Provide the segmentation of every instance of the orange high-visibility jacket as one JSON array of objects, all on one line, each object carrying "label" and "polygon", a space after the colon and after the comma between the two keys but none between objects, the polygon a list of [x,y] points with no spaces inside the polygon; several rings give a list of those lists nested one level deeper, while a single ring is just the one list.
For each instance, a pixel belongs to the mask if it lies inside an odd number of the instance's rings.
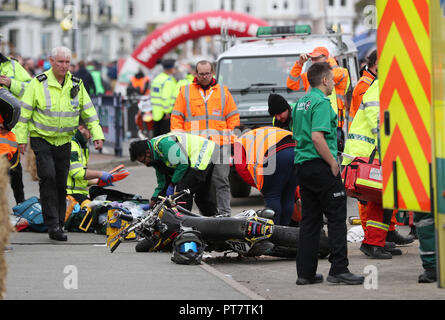
[{"label": "orange high-visibility jacket", "polygon": [[221,87],[219,84],[215,84],[205,91],[196,83],[182,86],[176,100],[175,105],[171,115],[171,131],[184,131],[202,136],[211,140],[220,145],[233,143],[236,137],[233,133],[234,128],[240,125],[240,116],[236,105],[231,94],[226,86]]},{"label": "orange high-visibility jacket", "polygon": [[[245,152],[245,158],[247,169],[257,189],[261,191],[263,187],[265,174],[272,174],[275,170],[274,164],[268,160],[273,159],[270,157],[282,148],[291,146],[294,147],[296,143],[292,142],[291,144],[278,146],[283,139],[287,138],[292,138],[292,132],[275,127],[261,127],[245,133],[235,140],[235,159],[241,159],[237,153],[241,152]],[[267,163],[267,172],[265,172],[264,165]],[[238,148],[241,144],[242,149]]]},{"label": "orange high-visibility jacket", "polygon": [[11,168],[13,168],[18,164],[19,160],[19,156],[18,145],[16,139],[16,137],[14,133],[10,131],[6,132],[8,133],[0,133],[0,155],[6,155],[11,165]]},{"label": "orange high-visibility jacket", "polygon": [[366,70],[364,70],[362,75],[355,87],[352,96],[351,107],[350,107],[348,120],[349,126],[348,130],[349,129],[356,114],[362,102],[363,96],[370,86],[374,80],[375,76]]},{"label": "orange high-visibility jacket", "polygon": [[[342,127],[344,122],[344,108],[346,100],[346,93],[349,87],[350,83],[348,70],[339,66],[338,65],[334,58],[330,57],[327,61],[333,69],[333,79],[335,83],[335,89],[337,104],[339,120],[339,127]],[[302,67],[297,60],[292,68],[289,75],[287,79],[287,86],[289,89],[297,91],[302,90],[308,91],[310,87],[306,72],[302,73]]]},{"label": "orange high-visibility jacket", "polygon": [[150,92],[149,87],[149,77],[146,76],[141,78],[132,77],[131,80],[131,86],[138,89],[140,94],[143,95],[149,95]]}]

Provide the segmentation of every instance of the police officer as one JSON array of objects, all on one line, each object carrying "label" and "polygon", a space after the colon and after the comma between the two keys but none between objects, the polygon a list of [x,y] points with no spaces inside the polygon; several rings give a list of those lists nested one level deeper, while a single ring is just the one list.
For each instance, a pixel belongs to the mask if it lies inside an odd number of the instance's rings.
[{"label": "police officer", "polygon": [[95,108],[81,80],[73,76],[69,71],[71,59],[71,50],[65,47],[58,47],[53,49],[50,58],[51,69],[35,77],[30,83],[22,99],[22,105],[21,116],[17,125],[17,140],[21,154],[25,152],[29,134],[32,148],[36,155],[37,172],[39,177],[40,197],[44,221],[48,228],[49,238],[65,242],[68,238],[62,229],[64,222],[66,207],[66,189],[68,173],[70,165],[71,138],[75,133],[81,116],[93,136],[94,145],[96,149],[102,149],[104,137]]},{"label": "police officer", "polygon": [[[16,98],[20,100],[24,93],[26,87],[31,80],[31,78],[27,71],[22,67],[18,61],[13,58],[8,58],[1,53],[0,54],[0,86],[9,90]],[[20,160],[15,167],[10,170],[11,184],[16,202],[17,204],[25,200],[23,181],[23,171]],[[2,36],[0,33],[0,45]],[[12,129],[12,133],[14,133],[16,129]]]},{"label": "police officer", "polygon": [[315,63],[309,69],[307,73],[308,80],[312,88],[310,92],[299,100],[293,111],[293,136],[297,142],[295,160],[302,204],[302,219],[300,225],[299,250],[297,256],[297,285],[303,285],[323,282],[323,275],[316,274],[318,258],[318,246],[324,213],[328,220],[328,235],[330,247],[330,255],[329,260],[332,264],[326,281],[334,283],[359,284],[363,283],[365,277],[352,274],[348,269],[347,245],[346,234],[346,195],[340,174],[340,170],[336,160],[337,152],[337,116],[331,106],[328,97],[332,92],[334,88],[332,67],[327,63]]},{"label": "police officer", "polygon": [[172,112],[176,97],[175,95],[177,82],[174,76],[175,72],[176,74],[175,60],[171,59],[162,60],[163,71],[153,79],[151,86],[151,97],[152,113],[154,122],[153,127],[153,133],[155,137],[170,132],[170,117]]}]

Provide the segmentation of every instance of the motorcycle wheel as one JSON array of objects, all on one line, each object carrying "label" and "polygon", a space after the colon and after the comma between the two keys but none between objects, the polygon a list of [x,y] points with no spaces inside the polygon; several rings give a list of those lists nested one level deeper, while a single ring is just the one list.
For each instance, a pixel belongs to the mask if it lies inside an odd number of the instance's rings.
[{"label": "motorcycle wheel", "polygon": [[149,252],[150,249],[154,247],[154,243],[153,239],[150,239],[144,238],[137,243],[135,248],[136,252]]},{"label": "motorcycle wheel", "polygon": [[[271,241],[278,247],[289,247],[289,250],[286,250],[277,248],[276,252],[280,254],[284,257],[290,257],[294,254],[292,248],[299,248],[299,234],[300,228],[285,226],[275,225],[273,233],[271,237]],[[324,229],[322,229],[320,234],[319,255],[318,253],[320,259],[326,258],[330,253],[328,238]]]}]

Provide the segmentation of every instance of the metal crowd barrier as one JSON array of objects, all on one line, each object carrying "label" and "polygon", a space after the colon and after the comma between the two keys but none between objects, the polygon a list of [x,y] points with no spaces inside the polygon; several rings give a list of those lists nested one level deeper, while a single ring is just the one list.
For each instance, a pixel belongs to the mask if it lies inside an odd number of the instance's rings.
[{"label": "metal crowd barrier", "polygon": [[114,145],[114,152],[115,156],[122,157],[122,143],[124,136],[124,120],[123,114],[124,109],[121,94],[115,94],[111,95],[106,95],[92,96],[91,98],[93,103],[96,108],[100,123],[102,127],[105,138],[105,145],[113,147]]}]

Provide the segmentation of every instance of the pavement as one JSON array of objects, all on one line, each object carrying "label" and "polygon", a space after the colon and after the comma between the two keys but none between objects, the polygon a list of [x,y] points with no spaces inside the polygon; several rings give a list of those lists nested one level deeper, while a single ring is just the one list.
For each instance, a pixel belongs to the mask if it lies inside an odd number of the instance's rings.
[{"label": "pavement", "polygon": [[[214,302],[215,312],[223,313],[223,305],[244,303],[269,306],[266,301],[308,300],[445,300],[445,290],[437,287],[437,283],[427,284],[417,284],[417,277],[422,271],[417,242],[401,247],[403,255],[389,260],[368,260],[359,250],[359,243],[348,243],[348,253],[351,272],[366,275],[365,285],[361,286],[333,285],[326,282],[309,286],[296,286],[295,260],[269,257],[244,258],[216,253],[206,254],[201,266],[190,266],[178,265],[170,261],[171,253],[138,254],[134,252],[134,242],[124,242],[113,255],[107,250],[105,236],[93,234],[70,233],[67,244],[50,240],[46,234],[22,232],[11,234],[10,241],[13,250],[5,253],[8,265],[6,300],[125,300],[176,301],[175,307],[166,311],[176,315],[183,311],[193,315],[192,305],[200,307]],[[92,150],[90,157],[90,168],[108,170],[121,163],[125,164],[136,178],[148,169],[129,160],[128,149],[129,142],[124,141],[122,157],[115,157],[113,148],[105,147],[102,153]],[[263,205],[261,197],[257,191],[248,198],[231,199],[234,213],[246,208],[258,208]],[[321,259],[317,269],[327,277],[330,264],[327,259]],[[348,215],[357,215],[355,199],[348,199]],[[121,185],[126,191],[135,186],[133,179]],[[37,185],[26,181],[25,188],[37,192]],[[408,227],[400,226],[400,232],[406,235],[409,231]],[[14,200],[9,193],[10,203]],[[145,188],[142,183],[138,190]]]}]

